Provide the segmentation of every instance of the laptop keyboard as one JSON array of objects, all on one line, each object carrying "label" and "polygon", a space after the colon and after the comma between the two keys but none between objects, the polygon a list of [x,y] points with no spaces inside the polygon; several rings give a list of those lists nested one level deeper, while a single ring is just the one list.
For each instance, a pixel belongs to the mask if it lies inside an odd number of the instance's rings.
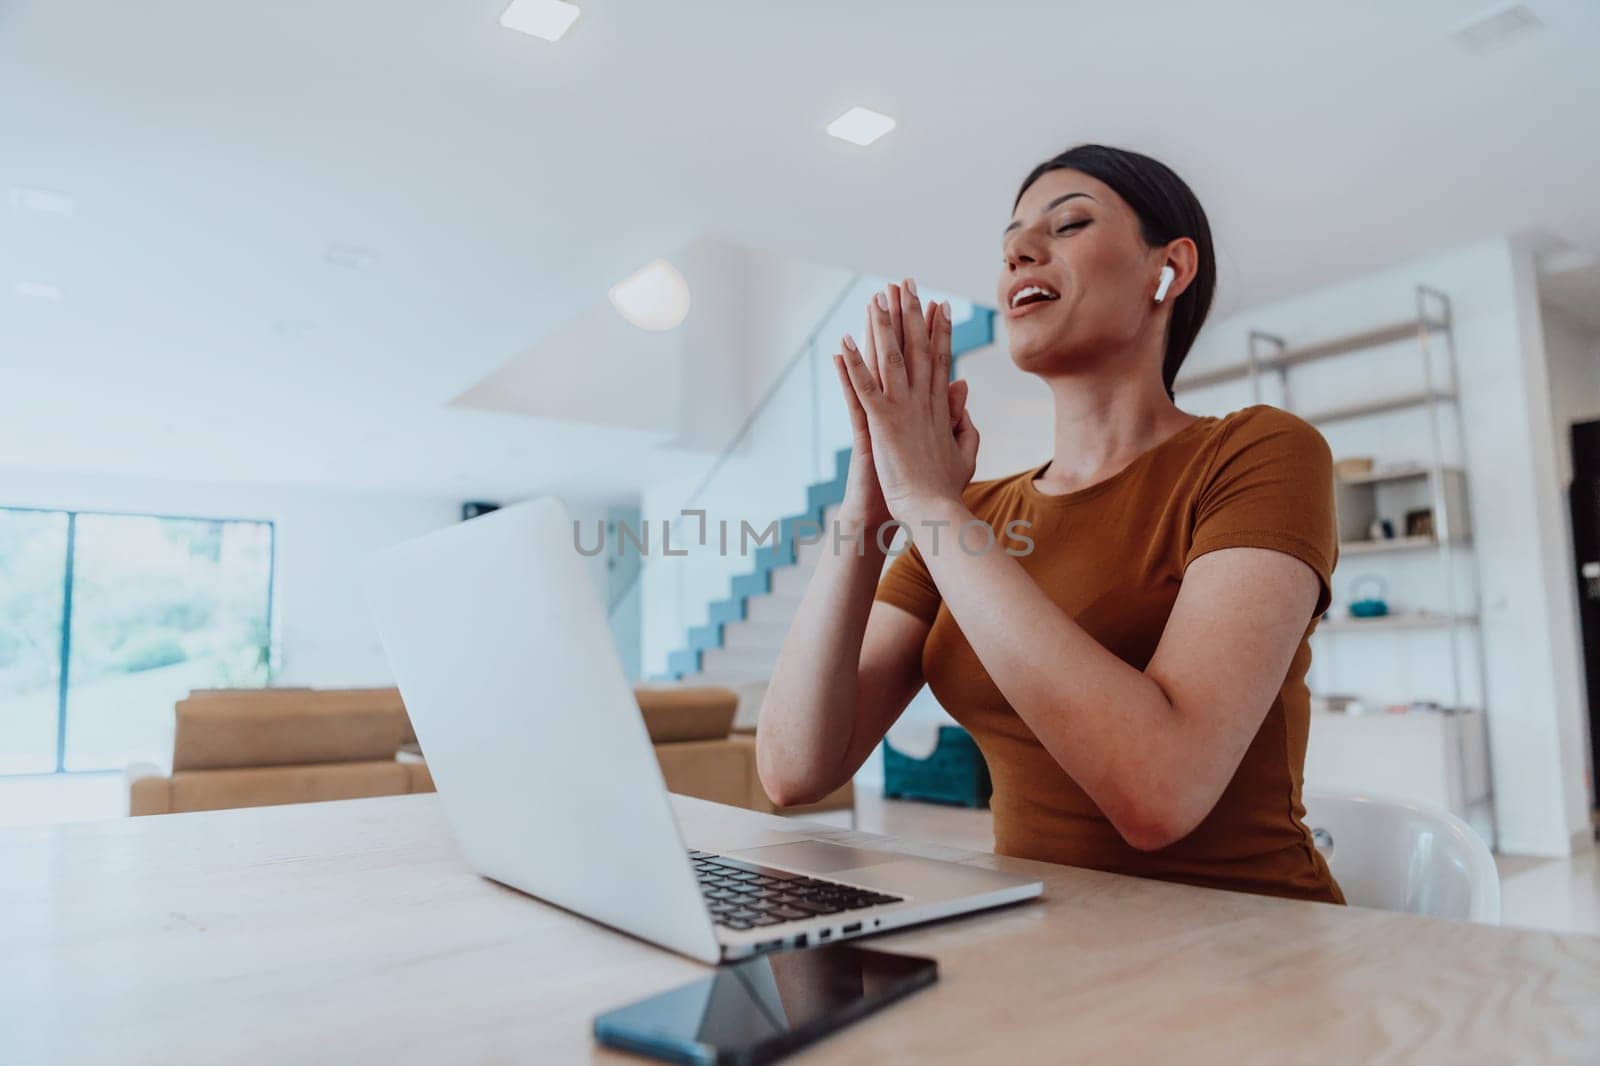
[{"label": "laptop keyboard", "polygon": [[689,855],[705,899],[716,924],[739,930],[775,925],[781,922],[832,914],[901,901],[898,897],[765,867],[691,849]]}]

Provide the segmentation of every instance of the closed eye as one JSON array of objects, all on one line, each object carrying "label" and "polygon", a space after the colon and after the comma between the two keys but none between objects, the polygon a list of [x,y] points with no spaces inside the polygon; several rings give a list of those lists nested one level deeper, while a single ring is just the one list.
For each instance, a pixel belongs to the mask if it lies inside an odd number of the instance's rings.
[{"label": "closed eye", "polygon": [[1064,224],[1055,231],[1058,235],[1081,229],[1089,224],[1091,220],[1082,220],[1080,221]]}]

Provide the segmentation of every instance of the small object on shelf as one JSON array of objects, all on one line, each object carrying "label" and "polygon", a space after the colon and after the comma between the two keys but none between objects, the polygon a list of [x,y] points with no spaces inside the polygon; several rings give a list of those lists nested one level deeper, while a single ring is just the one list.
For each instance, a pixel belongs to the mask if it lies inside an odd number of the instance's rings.
[{"label": "small object on shelf", "polygon": [[[1351,584],[1351,601],[1349,611],[1351,617],[1363,619],[1383,617],[1389,615],[1389,607],[1386,601],[1387,584],[1381,576],[1368,574],[1358,578]],[[1369,589],[1371,593],[1363,595],[1363,590]]]},{"label": "small object on shelf", "polygon": [[1389,519],[1375,518],[1371,523],[1368,531],[1370,540],[1374,541],[1391,540],[1395,538],[1395,532],[1393,524]]},{"label": "small object on shelf", "polygon": [[1374,466],[1374,459],[1370,457],[1348,457],[1335,461],[1333,468],[1335,476],[1340,479],[1346,479],[1370,473]]},{"label": "small object on shelf", "polygon": [[1346,617],[1334,617],[1324,616],[1317,632],[1330,631],[1413,629],[1420,630],[1447,628],[1455,626],[1475,626],[1479,620],[1477,614],[1460,614],[1453,616],[1434,611],[1424,610],[1398,611],[1391,610],[1388,614],[1363,618],[1354,616]]},{"label": "small object on shelf", "polygon": [[1434,537],[1434,517],[1432,507],[1406,511],[1405,517],[1405,529],[1407,537]]},{"label": "small object on shelf", "polygon": [[1383,709],[1384,713],[1393,715],[1414,714],[1437,714],[1452,713],[1449,709],[1432,700],[1416,700],[1408,703],[1395,703],[1386,705]]},{"label": "small object on shelf", "polygon": [[979,808],[987,806],[992,792],[992,785],[987,766],[976,743],[967,731],[958,726],[945,725],[939,728],[936,749],[925,759],[918,759],[898,751],[885,740],[882,744],[884,767],[884,794],[887,799],[904,798]]},{"label": "small object on shelf", "polygon": [[1366,713],[1366,707],[1359,697],[1346,694],[1330,694],[1325,696],[1313,696],[1310,704],[1313,710],[1354,715]]}]

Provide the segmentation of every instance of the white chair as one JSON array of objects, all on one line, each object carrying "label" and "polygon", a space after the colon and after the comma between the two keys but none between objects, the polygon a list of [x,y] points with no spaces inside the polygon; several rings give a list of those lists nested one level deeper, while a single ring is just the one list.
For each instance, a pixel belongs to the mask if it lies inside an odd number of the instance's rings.
[{"label": "white chair", "polygon": [[1482,840],[1463,820],[1443,810],[1395,799],[1307,790],[1303,795],[1307,824],[1350,905],[1498,924],[1500,920],[1500,882],[1492,855]]}]

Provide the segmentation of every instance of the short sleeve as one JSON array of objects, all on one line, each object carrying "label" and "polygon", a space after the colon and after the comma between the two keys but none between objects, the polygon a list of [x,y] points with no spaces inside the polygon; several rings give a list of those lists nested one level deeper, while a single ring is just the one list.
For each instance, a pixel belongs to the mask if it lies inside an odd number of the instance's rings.
[{"label": "short sleeve", "polygon": [[874,599],[904,609],[931,626],[936,616],[942,597],[917,547],[911,546],[892,560],[880,580]]},{"label": "short sleeve", "polygon": [[1270,407],[1255,407],[1240,413],[1235,426],[1222,439],[1197,497],[1191,545],[1183,564],[1187,567],[1195,558],[1212,551],[1234,547],[1255,547],[1279,551],[1301,560],[1316,573],[1320,586],[1315,616],[1325,613],[1331,602],[1331,575],[1337,559],[1338,540],[1331,451],[1316,428],[1289,413]]}]

